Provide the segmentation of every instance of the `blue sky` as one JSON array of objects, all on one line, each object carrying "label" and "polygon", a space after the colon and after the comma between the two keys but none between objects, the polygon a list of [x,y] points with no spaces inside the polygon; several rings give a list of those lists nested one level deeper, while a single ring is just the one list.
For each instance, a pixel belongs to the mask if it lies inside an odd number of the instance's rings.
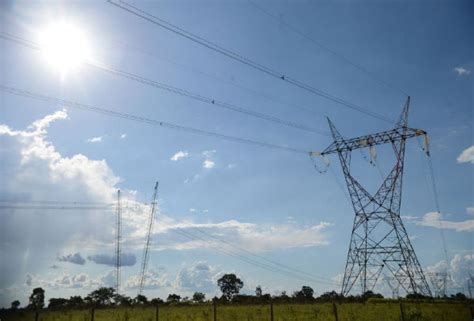
[{"label": "blue sky", "polygon": [[[199,289],[213,296],[216,276],[233,271],[243,278],[249,293],[259,284],[269,293],[295,290],[308,283],[319,292],[338,286],[296,279],[262,269],[215,251],[213,239],[190,240],[173,231],[180,229],[199,236],[198,227],[265,257],[318,276],[337,281],[343,271],[353,219],[352,207],[331,172],[318,174],[308,156],[220,140],[81,111],[64,104],[48,103],[1,93],[0,142],[2,183],[0,190],[1,200],[113,202],[115,189],[122,188],[128,208],[124,212],[124,251],[137,259],[123,270],[123,291],[134,297],[144,238],[144,226],[155,180],[160,180],[159,211],[155,225],[147,297],[164,296],[172,292],[190,294]],[[444,258],[440,233],[445,234],[453,280],[452,291],[462,290],[472,261],[473,203],[473,56],[473,4],[468,1],[394,1],[382,4],[374,1],[261,2],[257,4],[321,43],[367,69],[375,79],[266,16],[247,1],[158,1],[154,2],[132,2],[140,8],[265,65],[392,119],[398,117],[406,98],[400,89],[412,95],[409,125],[428,131],[441,206],[442,218],[428,213],[436,211],[429,181],[427,159],[415,141],[408,143],[402,209],[407,229],[423,268],[439,269]],[[79,27],[87,37],[94,60],[138,75],[310,127],[327,130],[325,115],[330,117],[344,136],[349,137],[389,129],[391,125],[271,78],[103,2],[41,2],[30,4],[11,1],[2,3],[1,22],[3,31],[34,41],[42,28],[56,21],[67,21]],[[1,39],[1,84],[82,103],[225,134],[308,150],[321,150],[331,143],[331,138],[225,110],[83,66],[62,77],[38,52]],[[44,286],[48,296],[86,294],[99,285],[112,285],[111,267],[87,258],[93,255],[113,255],[114,210],[105,211],[1,209],[0,304],[5,306],[18,297],[23,304],[34,286]],[[380,183],[379,172],[360,157],[354,164],[361,180],[373,189]],[[388,149],[379,148],[380,167],[386,174],[391,166]],[[336,156],[331,158],[331,167],[340,183],[344,181]],[[394,88],[382,84],[378,78],[390,83]]]}]

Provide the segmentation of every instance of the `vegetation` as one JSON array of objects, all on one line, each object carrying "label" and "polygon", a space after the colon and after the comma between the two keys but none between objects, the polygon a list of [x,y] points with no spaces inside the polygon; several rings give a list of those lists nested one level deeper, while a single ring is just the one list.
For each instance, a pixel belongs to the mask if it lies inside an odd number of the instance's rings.
[{"label": "vegetation", "polygon": [[13,301],[9,310],[0,310],[0,320],[5,321],[34,321],[41,314],[40,321],[127,321],[140,320],[181,321],[185,320],[206,321],[216,320],[221,321],[238,321],[242,320],[265,321],[277,320],[282,321],[324,321],[332,320],[347,321],[398,321],[402,319],[406,321],[455,321],[468,320],[471,316],[469,306],[474,302],[461,293],[441,299],[435,299],[418,295],[409,295],[403,300],[384,299],[382,295],[369,291],[361,295],[344,297],[333,290],[314,298],[314,290],[308,286],[304,286],[290,296],[285,292],[275,296],[263,293],[261,286],[256,286],[255,295],[239,294],[244,284],[235,274],[226,274],[217,281],[223,295],[207,301],[204,293],[195,292],[191,298],[172,293],[168,295],[166,302],[159,298],[148,299],[145,295],[138,295],[133,299],[125,295],[117,294],[114,288],[103,287],[93,291],[84,298],[80,296],[72,296],[68,299],[64,298],[50,298],[48,307],[44,310],[45,291],[41,288],[35,288],[30,296],[28,306],[24,309],[19,309],[21,303],[17,300]]}]

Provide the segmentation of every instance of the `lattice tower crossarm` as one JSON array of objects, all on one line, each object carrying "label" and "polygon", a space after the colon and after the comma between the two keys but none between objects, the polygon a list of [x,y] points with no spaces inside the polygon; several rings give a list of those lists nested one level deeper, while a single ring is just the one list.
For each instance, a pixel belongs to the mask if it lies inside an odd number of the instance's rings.
[{"label": "lattice tower crossarm", "polygon": [[[400,117],[394,129],[369,135],[348,139],[344,139],[332,122],[328,119],[329,125],[334,141],[320,154],[324,156],[337,153],[340,161],[355,214],[354,223],[348,253],[342,288],[342,295],[348,295],[358,280],[363,292],[373,291],[381,274],[384,270],[393,276],[407,293],[414,293],[431,296],[431,291],[425,277],[400,216],[405,149],[406,139],[427,135],[424,130],[408,127],[407,121],[410,100],[409,96]],[[356,149],[367,148],[382,144],[391,144],[396,159],[395,164],[376,193],[372,195],[351,175],[351,152]]]}]

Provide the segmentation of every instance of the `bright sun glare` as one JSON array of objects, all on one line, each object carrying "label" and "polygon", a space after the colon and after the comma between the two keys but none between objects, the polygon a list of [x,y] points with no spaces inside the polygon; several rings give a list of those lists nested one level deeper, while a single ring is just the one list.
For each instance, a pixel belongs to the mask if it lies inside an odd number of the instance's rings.
[{"label": "bright sun glare", "polygon": [[90,60],[90,48],[85,33],[78,27],[66,22],[59,22],[50,25],[40,32],[39,37],[39,41],[44,57],[48,63],[59,71],[63,75],[78,68],[81,63]]}]

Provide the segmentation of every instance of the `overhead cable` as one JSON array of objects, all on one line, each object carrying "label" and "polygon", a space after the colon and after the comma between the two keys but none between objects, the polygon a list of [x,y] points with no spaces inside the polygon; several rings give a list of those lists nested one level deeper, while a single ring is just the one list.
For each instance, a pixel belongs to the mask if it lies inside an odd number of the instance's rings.
[{"label": "overhead cable", "polygon": [[126,2],[121,0],[116,1],[110,0],[106,1],[117,7],[154,24],[194,42],[234,60],[246,65],[254,69],[273,77],[284,81],[306,91],[337,103],[343,106],[357,111],[377,119],[394,124],[394,121],[382,115],[343,99],[306,83],[291,77],[259,63],[210,41],[181,28],[171,23],[153,15]]},{"label": "overhead cable", "polygon": [[263,7],[252,0],[247,0],[250,4],[261,12],[273,19],[280,24],[284,25],[290,30],[320,48],[330,53],[334,56],[338,58],[359,70],[373,79],[379,82],[388,88],[396,91],[401,93],[406,96],[410,95],[400,88],[378,77],[374,74],[361,65],[353,61],[344,55],[332,49],[320,42],[316,40],[307,34],[291,24],[282,19],[277,15],[273,14],[267,10]]},{"label": "overhead cable", "polygon": [[0,91],[6,92],[14,95],[21,96],[38,100],[62,105],[73,108],[96,113],[112,117],[120,118],[159,127],[167,128],[194,134],[213,137],[225,140],[261,147],[308,155],[311,152],[304,150],[286,146],[273,144],[244,138],[217,133],[210,131],[176,124],[157,120],[149,118],[116,111],[100,107],[93,106],[49,96],[13,87],[6,86],[0,84]]},{"label": "overhead cable", "polygon": [[[99,62],[86,61],[88,62],[83,62],[83,65],[101,70],[101,71],[146,85],[173,93],[179,95],[187,97],[217,107],[226,109],[269,121],[290,127],[323,135],[329,135],[326,131],[310,127],[263,113],[245,108],[229,103],[195,93],[167,84],[155,81],[130,72],[124,71]],[[4,32],[0,32],[0,38],[22,45],[31,49],[41,50],[41,47],[37,44],[26,39]]]}]

